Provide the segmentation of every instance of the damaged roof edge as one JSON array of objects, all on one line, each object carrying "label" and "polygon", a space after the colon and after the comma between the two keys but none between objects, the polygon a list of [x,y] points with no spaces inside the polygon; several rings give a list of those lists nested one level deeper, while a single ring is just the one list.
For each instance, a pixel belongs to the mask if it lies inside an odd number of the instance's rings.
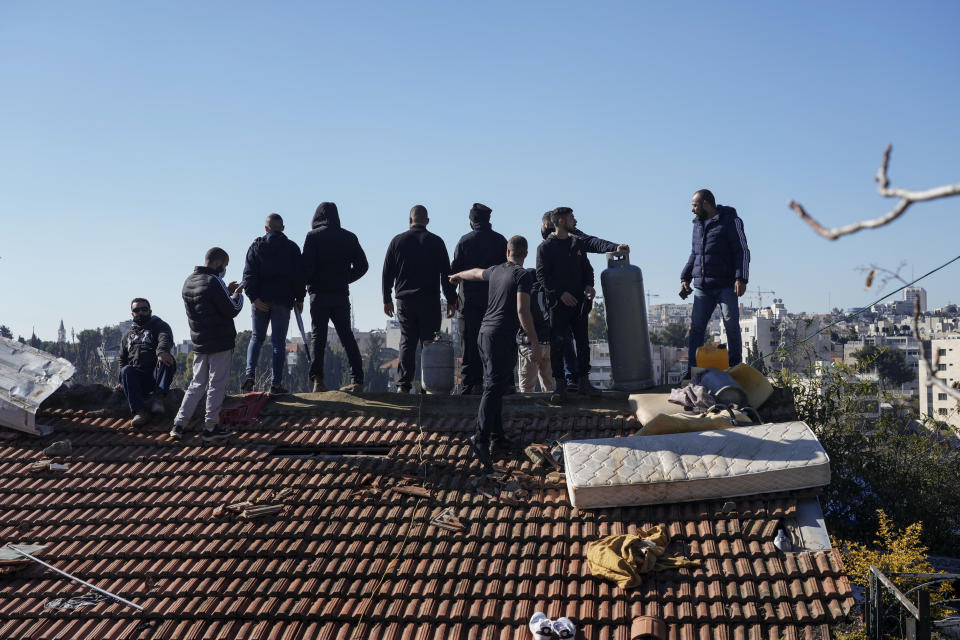
[{"label": "damaged roof edge", "polygon": [[36,435],[46,435],[51,430],[35,423],[36,413],[41,403],[76,373],[74,365],[65,359],[56,357],[48,353],[11,339],[0,338],[0,426],[18,430]]}]

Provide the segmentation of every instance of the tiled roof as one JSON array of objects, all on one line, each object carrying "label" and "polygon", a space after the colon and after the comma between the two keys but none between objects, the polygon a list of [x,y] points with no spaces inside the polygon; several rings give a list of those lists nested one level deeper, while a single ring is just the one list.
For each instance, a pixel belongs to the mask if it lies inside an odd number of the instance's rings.
[{"label": "tiled roof", "polygon": [[[124,418],[61,408],[42,416],[57,432],[44,440],[24,435],[0,446],[0,543],[47,544],[41,559],[145,607],[144,614],[111,600],[67,611],[43,606],[51,599],[76,596],[88,590],[35,564],[0,576],[0,639],[234,640],[363,639],[395,640],[529,638],[526,622],[535,610],[573,618],[589,640],[629,640],[631,620],[644,614],[664,619],[671,639],[829,637],[828,626],[848,614],[853,598],[836,552],[783,554],[772,545],[779,519],[794,516],[799,494],[734,498],[736,512],[723,513],[723,501],[584,511],[572,510],[565,489],[545,487],[540,471],[525,459],[507,465],[537,476],[529,496],[515,502],[479,491],[474,480],[480,468],[465,457],[475,418],[468,400],[459,414],[431,413],[428,397],[420,421],[415,410],[356,412],[307,401],[300,408],[267,404],[260,420],[224,446],[202,446],[194,437],[181,446],[165,439],[165,425],[134,432]],[[668,551],[702,559],[702,567],[650,574],[638,588],[623,590],[590,574],[584,554],[588,541],[662,522],[673,537]],[[639,426],[628,415],[553,414],[506,414],[505,428],[529,441],[548,442],[569,431],[580,437],[609,437],[634,432]],[[270,454],[275,445],[391,447],[383,457],[284,457]],[[75,448],[67,472],[30,473],[29,465],[52,440],[69,437]],[[249,500],[286,505],[281,514],[251,520],[215,511],[218,506]],[[454,533],[429,524],[430,517],[450,505],[466,529]],[[403,484],[429,488],[429,497],[385,489]]]}]

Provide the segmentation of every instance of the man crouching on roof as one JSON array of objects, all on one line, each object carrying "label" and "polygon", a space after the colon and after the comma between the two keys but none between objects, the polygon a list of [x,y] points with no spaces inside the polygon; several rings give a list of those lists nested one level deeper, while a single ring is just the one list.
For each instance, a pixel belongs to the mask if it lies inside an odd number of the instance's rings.
[{"label": "man crouching on roof", "polygon": [[486,310],[479,329],[478,344],[483,367],[483,390],[478,413],[476,434],[470,438],[469,445],[487,473],[492,472],[492,456],[520,449],[516,443],[508,439],[503,429],[502,416],[502,399],[505,392],[514,382],[514,369],[516,364],[518,331],[522,328],[532,346],[533,357],[537,358],[539,342],[530,308],[530,293],[534,277],[522,266],[529,250],[526,239],[521,236],[512,236],[507,243],[507,262],[485,269],[473,268],[449,276],[450,282],[455,285],[462,281],[486,281],[489,285]]},{"label": "man crouching on roof", "polygon": [[[173,338],[170,325],[152,314],[150,303],[144,298],[137,297],[131,301],[132,326],[122,339],[119,360],[120,368],[120,381],[118,386],[123,390],[133,417],[131,423],[134,428],[142,427],[150,421],[151,413],[161,415],[165,412],[164,399],[168,392],[176,369],[176,362],[170,351],[173,345]],[[153,398],[148,411],[147,397]]]},{"label": "man crouching on roof", "polygon": [[170,433],[172,439],[181,440],[184,428],[192,416],[202,396],[206,391],[206,405],[205,422],[201,437],[206,443],[227,440],[233,433],[219,423],[219,413],[227,388],[232,362],[232,352],[235,346],[236,332],[234,319],[243,308],[242,285],[232,281],[227,285],[223,280],[230,257],[222,248],[214,247],[206,253],[204,266],[197,266],[184,283],[182,293],[194,346],[193,378],[187,389]]}]

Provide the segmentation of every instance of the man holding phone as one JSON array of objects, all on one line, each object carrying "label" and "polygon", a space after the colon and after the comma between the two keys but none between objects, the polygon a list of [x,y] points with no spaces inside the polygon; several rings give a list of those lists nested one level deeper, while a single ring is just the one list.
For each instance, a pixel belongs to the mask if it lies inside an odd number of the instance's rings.
[{"label": "man holding phone", "polygon": [[196,266],[194,271],[185,281],[182,292],[194,349],[193,378],[187,389],[169,435],[172,439],[182,440],[184,428],[192,416],[201,398],[206,392],[206,407],[204,427],[200,438],[205,442],[223,441],[232,436],[232,432],[219,423],[219,414],[227,389],[236,339],[234,319],[243,308],[242,287],[232,280],[228,285],[223,280],[229,260],[228,254],[222,248],[214,247],[206,253],[204,266]]}]

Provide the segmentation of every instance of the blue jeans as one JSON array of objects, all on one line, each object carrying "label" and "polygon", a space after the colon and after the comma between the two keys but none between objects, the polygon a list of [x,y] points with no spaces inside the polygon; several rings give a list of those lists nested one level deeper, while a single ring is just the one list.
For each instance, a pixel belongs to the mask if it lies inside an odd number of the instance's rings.
[{"label": "blue jeans", "polygon": [[696,353],[698,348],[704,344],[705,332],[710,319],[716,307],[720,305],[722,319],[727,336],[729,365],[734,366],[742,361],[742,347],[738,300],[733,288],[726,288],[704,289],[695,288],[688,347],[688,367],[696,366]]},{"label": "blue jeans", "polygon": [[271,328],[273,385],[279,385],[282,380],[286,357],[286,337],[290,318],[291,308],[271,302],[269,311],[260,311],[251,305],[253,330],[247,353],[246,378],[255,378],[257,361],[265,338],[268,324]]}]

